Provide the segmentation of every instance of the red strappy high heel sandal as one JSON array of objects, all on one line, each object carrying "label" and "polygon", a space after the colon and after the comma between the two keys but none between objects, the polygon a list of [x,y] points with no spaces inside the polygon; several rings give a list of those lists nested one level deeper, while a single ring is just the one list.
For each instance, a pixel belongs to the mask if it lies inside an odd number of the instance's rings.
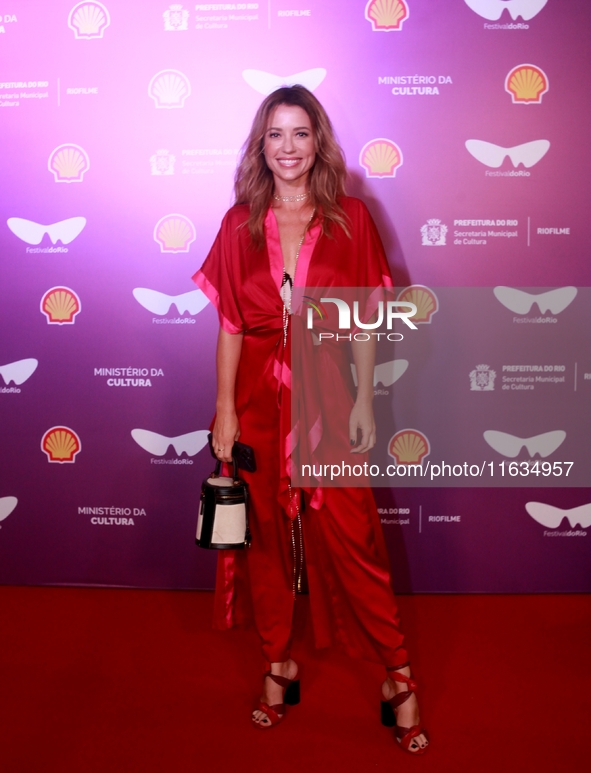
[{"label": "red strappy high heel sandal", "polygon": [[285,689],[283,702],[278,704],[269,705],[261,701],[259,701],[255,709],[261,711],[267,715],[269,722],[265,723],[252,719],[254,726],[261,729],[268,729],[276,725],[283,720],[286,710],[286,705],[297,705],[300,701],[300,682],[299,678],[291,680],[283,676],[272,674],[270,670],[264,673],[264,678],[269,677],[277,684]]},{"label": "red strappy high heel sandal", "polygon": [[399,692],[390,699],[381,701],[381,723],[387,727],[395,727],[395,736],[402,749],[413,755],[422,755],[426,752],[427,747],[422,748],[416,744],[412,747],[413,739],[422,734],[428,739],[426,731],[417,724],[409,728],[403,727],[397,724],[396,709],[410,698],[410,697],[418,688],[416,681],[411,678],[395,672],[410,665],[409,662],[396,667],[387,667],[388,677],[396,681],[406,683],[408,688],[407,692]]}]

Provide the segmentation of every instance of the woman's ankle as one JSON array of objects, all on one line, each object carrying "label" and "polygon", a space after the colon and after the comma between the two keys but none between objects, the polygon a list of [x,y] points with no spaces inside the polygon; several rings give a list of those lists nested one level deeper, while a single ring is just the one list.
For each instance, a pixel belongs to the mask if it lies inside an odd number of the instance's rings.
[{"label": "woman's ankle", "polygon": [[276,661],[269,663],[269,670],[275,675],[280,675],[293,679],[298,670],[298,666],[293,659],[289,658],[282,661]]}]

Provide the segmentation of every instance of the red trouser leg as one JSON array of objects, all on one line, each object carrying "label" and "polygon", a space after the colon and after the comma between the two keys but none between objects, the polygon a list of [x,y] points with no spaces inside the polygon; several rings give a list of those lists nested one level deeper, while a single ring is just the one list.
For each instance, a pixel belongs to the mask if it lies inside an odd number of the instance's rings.
[{"label": "red trouser leg", "polygon": [[257,495],[253,492],[252,501],[253,509],[256,513],[251,519],[252,546],[247,552],[247,561],[254,620],[261,642],[264,657],[269,663],[289,660],[294,606],[293,581],[293,559],[291,543],[291,524],[288,518],[277,503],[265,502],[266,507],[257,507]]},{"label": "red trouser leg", "polygon": [[[379,518],[371,490],[363,489],[324,488],[324,505],[320,510],[306,509],[304,521],[304,535],[311,605],[317,638],[327,641],[338,639],[350,654],[390,666],[400,665],[408,660],[400,629],[396,602],[391,585],[389,561]],[[332,619],[327,625],[326,621],[329,615]]]},{"label": "red trouser leg", "polygon": [[242,550],[229,550],[219,551],[217,572],[214,623],[215,627],[223,629],[254,622],[259,636],[264,657],[268,662],[282,662],[290,658],[294,604],[293,581],[293,557],[291,541],[291,523],[277,502],[270,501],[264,490],[257,497],[257,489],[251,488],[250,528],[252,537],[252,547]]},{"label": "red trouser leg", "polygon": [[[335,489],[324,489],[324,504],[318,511],[307,506],[302,517],[311,612],[317,647],[339,643],[349,654],[388,666],[397,666],[408,661],[399,624],[396,601],[391,587],[389,563],[378,514],[370,491],[362,489]],[[293,557],[290,521],[267,490],[253,489],[251,518],[252,548],[242,551],[223,551],[219,558],[216,600],[216,624],[224,628],[253,619],[260,638],[264,657],[269,662],[282,662],[290,657],[294,603],[293,584]]]},{"label": "red trouser leg", "polygon": [[248,409],[240,415],[240,441],[253,447],[257,466],[255,474],[241,471],[241,475],[249,485],[250,501],[249,517],[252,543],[250,548],[240,551],[223,551],[234,555],[219,558],[216,600],[216,626],[226,627],[253,620],[259,635],[264,656],[268,662],[281,662],[289,659],[294,605],[293,584],[293,560],[291,544],[291,524],[277,500],[278,485],[280,476],[280,418],[277,394],[277,383],[272,370],[274,360],[270,360],[268,369],[261,374],[256,388],[248,399]]}]

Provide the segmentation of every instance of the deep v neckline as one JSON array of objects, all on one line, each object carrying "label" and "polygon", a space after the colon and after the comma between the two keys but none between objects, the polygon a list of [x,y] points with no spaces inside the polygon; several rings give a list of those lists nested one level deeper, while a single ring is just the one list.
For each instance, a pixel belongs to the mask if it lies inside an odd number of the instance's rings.
[{"label": "deep v neckline", "polygon": [[[281,247],[278,223],[273,209],[269,208],[265,220],[265,234],[271,274],[274,283],[280,296],[284,273],[284,261]],[[292,278],[292,284],[295,286],[306,287],[309,267],[313,252],[321,232],[321,225],[317,222],[306,232],[304,240],[301,246],[295,274]]]}]

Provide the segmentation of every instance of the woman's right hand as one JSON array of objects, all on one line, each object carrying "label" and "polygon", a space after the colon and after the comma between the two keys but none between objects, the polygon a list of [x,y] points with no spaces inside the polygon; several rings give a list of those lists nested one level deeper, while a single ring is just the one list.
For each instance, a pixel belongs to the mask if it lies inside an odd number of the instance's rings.
[{"label": "woman's right hand", "polygon": [[212,434],[212,443],[215,455],[221,461],[227,463],[232,463],[232,449],[234,442],[240,437],[240,431],[238,419],[235,410],[230,411],[217,412]]}]

